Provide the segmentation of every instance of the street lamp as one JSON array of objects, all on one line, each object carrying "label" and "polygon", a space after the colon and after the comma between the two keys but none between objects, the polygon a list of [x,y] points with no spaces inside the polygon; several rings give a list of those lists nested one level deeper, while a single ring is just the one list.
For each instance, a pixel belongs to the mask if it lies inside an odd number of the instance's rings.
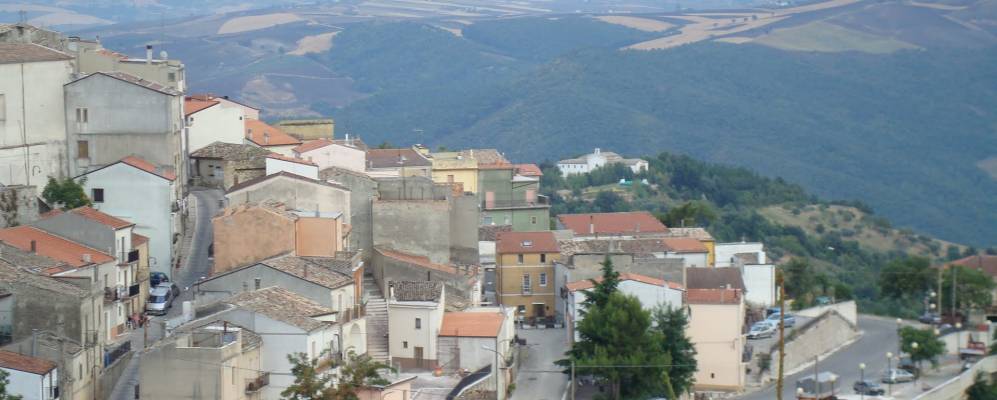
[{"label": "street lamp", "polygon": [[864,372],[866,367],[866,363],[861,363],[859,364],[860,374],[860,380],[862,389],[860,393],[860,400],[864,400],[864,395],[868,388],[867,387],[865,383],[864,376]]},{"label": "street lamp", "polygon": [[901,330],[903,322],[902,318],[898,318],[896,319],[897,327],[898,349],[898,355],[903,352],[902,351],[902,345]]},{"label": "street lamp", "polygon": [[894,379],[893,374],[892,368],[892,364],[893,352],[887,352],[886,355],[888,362],[887,377],[888,377],[887,381],[888,385],[888,393],[892,398],[892,383]]},{"label": "street lamp", "polygon": [[497,394],[499,390],[499,381],[498,377],[499,373],[499,361],[500,353],[496,350],[488,347],[482,344],[481,348],[488,351],[495,353],[495,362],[493,365],[493,373],[495,377],[495,389]]},{"label": "street lamp", "polygon": [[961,322],[955,322],[955,327],[957,335],[956,350],[960,349],[962,345],[961,336],[961,332],[962,326]]},{"label": "street lamp", "polygon": [[[911,343],[911,347],[912,351],[911,352],[911,356],[912,360],[914,358],[913,353],[916,353],[919,346],[919,345],[916,341]],[[917,387],[917,382],[919,377],[920,369],[920,361],[918,361],[917,369],[916,370],[914,375],[915,377],[914,386]]]},{"label": "street lamp", "polygon": [[[802,387],[798,387],[796,391],[797,395],[797,399],[802,399],[804,393],[804,389]],[[816,381],[815,384],[816,386]]]}]

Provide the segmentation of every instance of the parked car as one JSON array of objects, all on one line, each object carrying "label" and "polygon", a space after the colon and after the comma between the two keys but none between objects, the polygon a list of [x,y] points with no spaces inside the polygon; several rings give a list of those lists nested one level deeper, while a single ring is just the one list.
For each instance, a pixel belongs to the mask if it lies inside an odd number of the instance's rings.
[{"label": "parked car", "polygon": [[823,306],[832,304],[832,300],[830,297],[826,296],[820,296],[815,298],[815,304],[819,306]]},{"label": "parked car", "polygon": [[779,314],[781,309],[779,308],[781,307],[769,307],[768,309],[767,307],[765,314],[766,314],[766,318],[774,314]]},{"label": "parked car", "polygon": [[776,324],[771,321],[765,320],[767,321],[761,321],[754,324],[749,331],[747,335],[747,339],[756,339],[772,337],[776,332]]},{"label": "parked car", "polygon": [[915,375],[905,370],[897,368],[886,371],[883,375],[881,381],[884,383],[892,384],[906,382],[911,382],[915,380]]},{"label": "parked car", "polygon": [[941,324],[941,317],[937,313],[933,313],[929,312],[921,315],[918,320],[922,323],[927,324]]},{"label": "parked car", "polygon": [[[785,327],[789,328],[794,326],[796,321],[794,316],[791,314],[783,314],[783,322]],[[767,321],[778,322],[779,318],[779,314],[773,314],[768,316]]]},{"label": "parked car", "polygon": [[880,396],[885,394],[885,390],[877,383],[871,380],[865,380],[863,381],[857,381],[853,384],[853,388],[856,394],[876,396]]},{"label": "parked car", "polygon": [[165,315],[171,307],[174,300],[179,294],[179,289],[175,284],[169,283],[162,283],[158,286],[154,287],[151,291],[149,298],[146,305],[146,312],[155,315]]},{"label": "parked car", "polygon": [[151,288],[154,288],[160,285],[160,283],[166,282],[170,282],[169,278],[166,273],[160,272],[152,272],[150,275],[150,280]]}]

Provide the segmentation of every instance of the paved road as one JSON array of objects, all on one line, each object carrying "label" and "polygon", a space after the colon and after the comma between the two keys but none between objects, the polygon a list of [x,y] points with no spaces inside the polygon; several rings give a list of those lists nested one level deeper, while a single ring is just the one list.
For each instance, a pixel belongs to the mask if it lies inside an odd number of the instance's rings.
[{"label": "paved road", "polygon": [[[840,393],[852,393],[851,384],[860,379],[860,371],[858,367],[859,363],[866,363],[865,378],[878,380],[881,374],[887,367],[886,352],[896,353],[898,344],[897,333],[897,326],[895,320],[869,316],[859,315],[858,326],[864,333],[859,340],[833,354],[827,358],[819,361],[818,366],[819,371],[831,371],[840,376],[839,381],[843,387]],[[813,372],[812,362],[805,371],[786,377],[783,393],[783,399],[795,399],[795,382],[802,377]],[[741,400],[769,400],[776,399],[774,383],[764,389],[750,394],[738,397]],[[893,386],[898,389],[910,383]]]},{"label": "paved road", "polygon": [[516,379],[516,388],[512,396],[512,400],[560,400],[564,393],[568,380],[568,376],[560,372],[562,368],[553,364],[554,361],[564,358],[564,354],[567,350],[566,329],[543,329],[517,330],[517,335],[521,338],[525,338],[529,348],[526,352],[521,364],[520,371]]}]

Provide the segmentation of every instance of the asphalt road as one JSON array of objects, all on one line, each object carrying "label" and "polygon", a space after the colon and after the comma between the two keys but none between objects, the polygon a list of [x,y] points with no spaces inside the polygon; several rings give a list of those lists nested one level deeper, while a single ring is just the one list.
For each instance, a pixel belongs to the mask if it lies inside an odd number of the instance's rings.
[{"label": "asphalt road", "polygon": [[[866,363],[865,378],[878,381],[881,374],[887,367],[886,352],[896,353],[898,344],[896,320],[860,315],[858,319],[858,325],[863,334],[860,339],[835,353],[824,359],[818,361],[818,370],[832,372],[838,375],[841,386],[840,394],[853,394],[852,383],[860,379],[859,363]],[[786,377],[783,393],[783,399],[795,399],[795,382],[807,374],[813,374],[812,362],[805,370]],[[776,398],[774,382],[766,388],[737,398],[743,400],[771,400]],[[912,385],[912,383],[897,384],[894,388],[905,385]]]},{"label": "asphalt road", "polygon": [[511,398],[513,400],[561,400],[567,386],[568,376],[561,372],[563,368],[554,365],[554,361],[564,358],[567,347],[566,329],[533,329],[527,330],[517,329],[516,333],[521,338],[526,339],[529,349],[524,352],[525,356],[522,360],[520,370],[515,380],[516,388]]},{"label": "asphalt road", "polygon": [[200,278],[209,276],[211,268],[211,259],[209,259],[208,248],[213,242],[213,233],[211,219],[220,210],[219,201],[224,198],[224,193],[218,189],[195,189],[189,194],[194,197],[197,204],[194,225],[189,229],[194,229],[192,241],[188,249],[189,253],[184,264],[180,269],[174,273],[175,282],[181,291],[181,295],[175,300],[173,306],[167,314],[168,319],[182,314],[182,302],[192,299],[191,291],[185,290],[195,284]]}]

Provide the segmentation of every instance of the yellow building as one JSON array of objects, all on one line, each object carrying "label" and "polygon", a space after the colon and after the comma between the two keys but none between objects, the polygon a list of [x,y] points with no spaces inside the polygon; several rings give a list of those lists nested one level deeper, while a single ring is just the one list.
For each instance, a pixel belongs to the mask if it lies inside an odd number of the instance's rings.
[{"label": "yellow building", "polygon": [[555,302],[557,290],[554,284],[554,262],[560,259],[559,247],[552,231],[541,232],[500,232],[496,239],[496,293],[500,304],[516,308],[516,316],[527,318],[553,316],[555,311]]},{"label": "yellow building", "polygon": [[456,152],[432,153],[432,178],[435,183],[459,183],[463,185],[463,191],[468,192],[477,193],[478,189],[478,164],[476,159],[464,156],[460,153]]}]

